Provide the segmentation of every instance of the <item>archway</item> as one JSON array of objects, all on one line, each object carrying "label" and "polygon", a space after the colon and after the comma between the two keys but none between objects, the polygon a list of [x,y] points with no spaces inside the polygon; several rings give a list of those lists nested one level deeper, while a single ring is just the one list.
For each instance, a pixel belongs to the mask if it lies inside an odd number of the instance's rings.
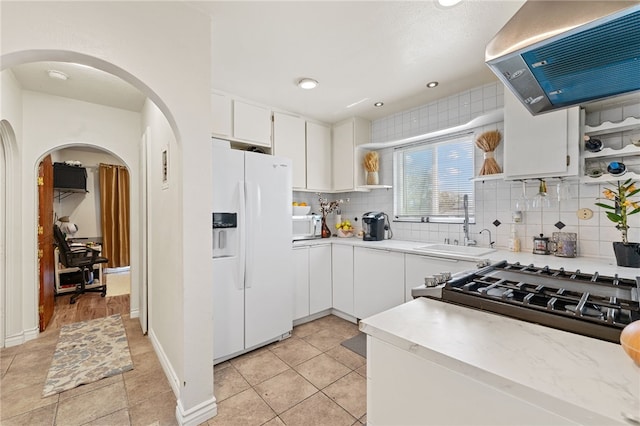
[{"label": "archway", "polygon": [[[40,291],[39,303],[44,319],[53,314],[49,327],[57,328],[70,323],[117,313],[129,315],[133,309],[130,308],[131,279],[130,262],[116,264],[115,258],[105,252],[105,237],[102,222],[104,208],[102,193],[105,188],[100,182],[100,172],[102,163],[110,165],[108,169],[125,168],[129,176],[132,172],[132,166],[112,151],[92,142],[88,141],[67,144],[48,151],[37,161],[38,165],[45,157],[50,157],[56,169],[76,173],[81,169],[84,173],[85,179],[80,182],[86,191],[77,189],[54,188],[51,201],[37,207],[41,217],[48,210],[55,223],[62,227],[64,233],[69,233],[68,237],[74,244],[86,244],[102,250],[102,256],[110,258],[111,264],[101,265],[95,269],[93,286],[107,284],[106,298],[94,293],[89,293],[79,298],[77,303],[70,303],[79,277],[76,269],[64,269],[57,260],[50,274],[50,290],[55,293],[55,304],[53,295]],[[130,247],[128,234],[133,233],[128,208],[124,208],[125,217],[120,212],[112,216],[122,218],[118,222],[127,228],[121,239],[126,242],[119,251],[119,263],[131,258],[131,250],[137,247]],[[124,192],[129,195],[124,205],[130,205],[136,202],[127,184]],[[64,220],[74,224],[75,232],[64,226],[59,220]],[[108,239],[109,245],[118,247],[119,240]],[[73,182],[61,182],[63,187],[72,186]],[[144,291],[139,286],[133,285],[134,291]],[[49,311],[46,306],[54,306],[55,310]],[[141,276],[140,271],[134,270],[136,276]],[[54,183],[44,181],[45,187]],[[44,224],[45,233],[50,225]],[[105,194],[112,193],[108,189]],[[45,324],[41,320],[41,328]]]},{"label": "archway", "polygon": [[16,144],[15,134],[13,128],[9,122],[4,119],[0,121],[0,342],[2,346],[5,338],[5,317],[7,309],[6,284],[15,273],[15,269],[16,262],[12,261],[15,252],[8,247],[15,247],[15,234],[7,224],[12,222],[13,217],[12,212],[6,207],[16,202],[14,196],[15,180],[15,175],[13,172],[13,161]]},{"label": "archway", "polygon": [[[162,113],[174,135],[176,142],[180,140],[174,118],[161,98],[144,83],[130,73],[115,65],[100,59],[76,52],[62,51],[39,50],[19,52],[5,55],[1,57],[2,71],[24,63],[42,61],[51,61],[70,62],[93,67],[112,74],[127,82],[142,92],[157,108]],[[132,213],[135,209],[135,218],[132,217],[132,232],[135,228],[136,236],[132,235],[132,251],[137,251],[131,262],[132,282],[140,282],[140,287],[133,285],[131,289],[132,313],[133,317],[139,316],[143,330],[147,332],[147,284],[137,277],[145,278],[150,254],[146,247],[139,247],[147,242],[143,232],[147,225],[145,216],[141,215],[136,192],[131,192]],[[32,313],[37,318],[38,300],[36,295],[38,283],[36,254],[27,245],[22,257],[34,266],[25,272],[23,267],[21,279],[13,282],[23,282],[32,288],[27,291],[16,285],[11,288],[6,284],[12,281],[5,277],[2,308],[3,323],[5,325],[10,302],[19,311],[23,311],[28,304],[33,303],[24,313],[28,316]],[[113,154],[117,157],[123,158],[129,170],[137,174],[132,180],[132,185],[145,186],[144,181],[147,177],[138,171],[144,167],[139,164],[133,165],[123,157]],[[34,330],[19,330],[19,334],[9,344],[17,344],[35,337],[38,332]],[[9,206],[16,204],[7,202],[3,207],[4,223],[11,223],[8,217],[12,212]],[[6,160],[7,166],[4,170],[10,170],[12,164],[25,163],[24,159]],[[64,146],[52,144],[39,154]],[[33,241],[26,241],[34,247],[37,243],[37,234],[33,231]],[[135,149],[140,161],[146,161],[146,156],[140,156],[140,149]],[[31,165],[36,170],[41,157]],[[138,134],[138,144],[142,135]],[[16,274],[21,273],[16,266]],[[2,346],[8,343],[2,340]],[[96,144],[100,149],[105,147]],[[7,238],[7,246],[11,241]],[[6,189],[12,185],[5,185]],[[4,334],[5,339],[10,336]],[[12,272],[7,269],[7,274]],[[32,276],[30,271],[35,271]]]}]

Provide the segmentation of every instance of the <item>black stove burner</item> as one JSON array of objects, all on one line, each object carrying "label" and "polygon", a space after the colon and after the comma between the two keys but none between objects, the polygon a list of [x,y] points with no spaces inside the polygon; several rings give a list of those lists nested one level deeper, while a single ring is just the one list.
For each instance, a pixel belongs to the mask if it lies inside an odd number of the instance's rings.
[{"label": "black stove burner", "polygon": [[571,272],[561,269],[551,269],[546,266],[542,268],[531,265],[511,264],[503,261],[466,275],[448,281],[443,289],[442,300],[477,308],[552,327],[618,343],[621,330],[628,324],[640,318],[640,277],[636,280],[592,274],[584,274],[579,271]]}]

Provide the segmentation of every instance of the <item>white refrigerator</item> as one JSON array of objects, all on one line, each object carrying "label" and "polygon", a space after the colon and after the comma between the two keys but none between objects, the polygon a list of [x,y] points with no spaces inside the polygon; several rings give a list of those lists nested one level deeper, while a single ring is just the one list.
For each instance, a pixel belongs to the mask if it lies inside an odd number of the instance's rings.
[{"label": "white refrigerator", "polygon": [[213,153],[213,188],[214,212],[237,213],[223,217],[235,217],[237,227],[221,227],[213,229],[214,364],[290,335],[293,318],[292,226],[291,222],[292,176],[291,159],[250,152],[235,150],[215,143]]}]

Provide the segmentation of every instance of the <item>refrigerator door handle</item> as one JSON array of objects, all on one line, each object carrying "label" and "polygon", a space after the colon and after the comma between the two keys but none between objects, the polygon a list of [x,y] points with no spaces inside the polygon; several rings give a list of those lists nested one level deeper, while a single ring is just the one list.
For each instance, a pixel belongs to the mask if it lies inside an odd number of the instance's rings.
[{"label": "refrigerator door handle", "polygon": [[260,210],[261,202],[260,203],[261,194],[259,185],[248,181],[247,184],[246,210],[247,214],[246,223],[247,231],[246,250],[246,257],[245,262],[246,266],[245,271],[245,288],[251,288],[253,281],[253,274],[255,266],[253,263],[254,255],[254,245],[250,241],[256,234],[256,230],[261,226],[260,219],[261,214]]},{"label": "refrigerator door handle", "polygon": [[239,258],[237,264],[238,278],[236,282],[238,290],[243,290],[245,287],[245,273],[246,229],[245,230],[246,222],[245,187],[245,181],[240,181],[238,185],[239,195],[238,223],[239,239]]}]

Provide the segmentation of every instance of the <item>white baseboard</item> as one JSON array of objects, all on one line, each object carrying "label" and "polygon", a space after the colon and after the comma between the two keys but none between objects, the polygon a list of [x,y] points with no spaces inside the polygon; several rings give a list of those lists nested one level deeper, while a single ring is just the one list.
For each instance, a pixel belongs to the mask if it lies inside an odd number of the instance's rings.
[{"label": "white baseboard", "polygon": [[176,418],[180,425],[192,426],[196,426],[217,415],[217,405],[215,397],[212,398],[188,410],[185,410],[179,398],[180,392],[180,381],[163,349],[153,331],[150,328],[148,335],[171,387],[177,399],[176,412]]},{"label": "white baseboard", "polygon": [[148,330],[149,337],[163,369],[176,398],[180,395],[180,382],[178,377],[156,336],[152,329]]},{"label": "white baseboard", "polygon": [[39,326],[29,330],[25,330],[19,333],[9,336],[5,337],[4,343],[4,347],[8,347],[17,346],[22,344],[28,341],[33,340],[37,338],[39,334]]},{"label": "white baseboard", "polygon": [[185,410],[180,399],[178,399],[176,409],[176,418],[180,425],[189,426],[196,426],[217,415],[217,407],[216,398],[212,397],[211,399],[200,404],[188,410]]},{"label": "white baseboard", "polygon": [[133,309],[131,310],[130,311],[130,318],[138,318],[140,317],[140,313],[139,309]]},{"label": "white baseboard", "polygon": [[4,347],[8,347],[17,346],[25,342],[25,337],[23,332],[11,336],[7,336],[4,341]]},{"label": "white baseboard", "polygon": [[331,309],[331,314],[332,314],[355,324],[359,324],[357,318],[348,314],[347,314],[335,309]]}]

